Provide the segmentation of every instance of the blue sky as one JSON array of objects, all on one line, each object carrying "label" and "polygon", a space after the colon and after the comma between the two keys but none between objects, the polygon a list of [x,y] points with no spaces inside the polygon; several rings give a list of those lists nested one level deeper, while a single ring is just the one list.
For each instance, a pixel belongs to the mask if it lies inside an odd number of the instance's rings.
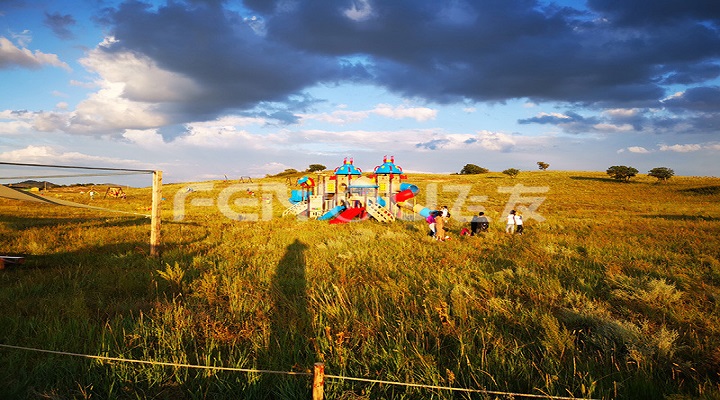
[{"label": "blue sky", "polygon": [[456,173],[469,162],[498,172],[508,168],[535,170],[537,161],[549,162],[551,170],[604,170],[613,165],[632,165],[643,173],[657,166],[671,167],[679,175],[720,176],[720,11],[715,0],[656,0],[651,8],[641,0],[536,1],[532,0],[395,0],[253,0],[226,2],[218,0],[156,1],[43,1],[1,0],[0,15],[0,161],[163,170],[166,181],[179,182],[266,175],[319,162],[333,169],[349,156],[366,171],[382,163],[383,155],[393,155],[406,172]]}]

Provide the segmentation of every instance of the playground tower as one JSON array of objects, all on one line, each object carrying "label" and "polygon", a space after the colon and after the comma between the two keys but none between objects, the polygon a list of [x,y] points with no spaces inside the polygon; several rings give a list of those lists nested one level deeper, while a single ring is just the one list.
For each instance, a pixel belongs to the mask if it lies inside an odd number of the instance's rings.
[{"label": "playground tower", "polygon": [[371,177],[375,177],[375,181],[378,186],[378,195],[384,202],[391,213],[397,215],[399,210],[394,201],[394,195],[401,191],[401,186],[402,180],[407,178],[407,176],[403,174],[402,168],[394,163],[394,156],[389,157],[385,154],[382,165],[376,166]]}]

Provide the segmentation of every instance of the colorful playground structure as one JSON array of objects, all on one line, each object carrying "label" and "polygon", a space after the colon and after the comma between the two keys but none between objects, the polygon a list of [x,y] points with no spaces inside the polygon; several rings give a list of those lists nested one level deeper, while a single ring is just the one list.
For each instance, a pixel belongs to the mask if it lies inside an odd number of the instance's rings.
[{"label": "colorful playground structure", "polygon": [[413,204],[419,189],[414,185],[402,182],[406,177],[401,168],[394,163],[394,157],[385,156],[382,165],[376,166],[371,174],[364,176],[361,169],[353,165],[353,160],[345,158],[342,165],[334,170],[332,175],[319,173],[316,180],[305,175],[296,182],[302,189],[292,190],[290,200],[292,204],[282,215],[302,215],[320,220],[327,220],[331,223],[344,223],[356,219],[373,218],[382,222],[387,222],[404,217],[403,210],[409,210],[425,218],[433,211],[421,205]]}]

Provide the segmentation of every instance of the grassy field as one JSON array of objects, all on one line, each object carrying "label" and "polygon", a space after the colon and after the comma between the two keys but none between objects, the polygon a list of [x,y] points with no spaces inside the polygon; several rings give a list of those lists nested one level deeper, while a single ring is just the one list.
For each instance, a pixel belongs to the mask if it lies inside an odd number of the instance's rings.
[{"label": "grassy field", "polygon": [[[385,223],[367,221],[338,225],[281,216],[290,189],[283,179],[263,178],[251,186],[222,181],[164,186],[162,258],[149,258],[149,219],[143,216],[0,200],[0,254],[25,255],[25,265],[0,270],[0,344],[112,357],[251,369],[305,372],[322,360],[331,375],[503,392],[599,399],[720,399],[720,178],[676,177],[664,184],[642,174],[627,183],[614,181],[601,172],[524,171],[515,179],[496,173],[477,175],[411,175],[407,180],[421,188],[416,202],[432,207],[448,204],[454,214],[449,224],[452,240],[438,243],[427,236],[427,225],[421,218]],[[311,382],[307,376],[204,370],[92,360],[69,356],[0,348],[0,386],[3,398],[309,399]],[[328,399],[512,398],[497,394],[467,393],[335,379],[327,379],[325,392]],[[81,188],[60,188],[46,194],[102,207],[145,213],[150,203],[150,189],[127,189],[128,199],[89,199]],[[479,237],[459,236],[463,218],[475,214],[481,205],[492,220],[490,231]],[[525,211],[525,235],[505,234],[503,212],[509,207]],[[507,188],[529,187],[513,205]]]}]

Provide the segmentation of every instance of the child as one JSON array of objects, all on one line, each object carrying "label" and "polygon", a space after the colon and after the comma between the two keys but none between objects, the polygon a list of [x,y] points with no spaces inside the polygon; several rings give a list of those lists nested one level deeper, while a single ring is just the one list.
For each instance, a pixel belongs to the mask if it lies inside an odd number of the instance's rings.
[{"label": "child", "polygon": [[435,228],[436,225],[435,214],[434,212],[431,212],[429,216],[426,218],[426,222],[430,225],[429,226],[430,231],[428,236],[435,237],[436,233]]},{"label": "child", "polygon": [[507,222],[505,232],[508,233],[514,233],[515,229],[516,222],[515,220],[516,210],[511,210],[507,218]]},{"label": "child", "polygon": [[516,214],[514,218],[515,219],[516,231],[517,234],[522,235],[523,233],[524,228],[523,225],[522,217],[520,214]]}]

